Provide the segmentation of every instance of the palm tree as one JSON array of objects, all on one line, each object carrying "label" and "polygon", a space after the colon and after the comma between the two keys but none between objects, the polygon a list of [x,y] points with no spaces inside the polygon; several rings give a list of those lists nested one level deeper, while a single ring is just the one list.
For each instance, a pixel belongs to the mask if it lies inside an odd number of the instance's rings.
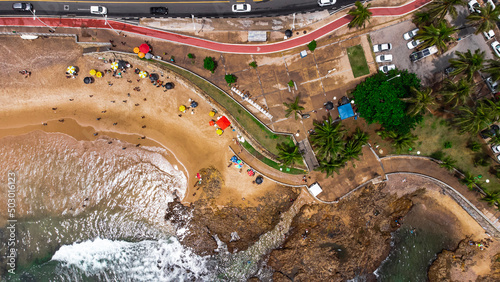
[{"label": "palm tree", "polygon": [[478,8],[480,12],[473,12],[466,18],[469,24],[477,26],[475,33],[476,34],[494,29],[499,18],[500,14],[500,6],[494,7],[488,4],[484,7]]},{"label": "palm tree", "polygon": [[439,166],[448,170],[449,171],[453,171],[456,163],[456,161],[451,158],[452,157],[447,156],[443,158],[443,159],[439,165]]},{"label": "palm tree", "polygon": [[396,149],[399,154],[403,149],[410,148],[413,146],[418,137],[409,132],[403,135],[399,134],[398,133],[394,139],[393,140],[392,144]]},{"label": "palm tree", "polygon": [[445,21],[441,21],[435,26],[432,22],[429,26],[425,26],[417,32],[415,39],[423,41],[422,48],[426,48],[434,45],[438,48],[441,53],[445,52],[448,48],[446,43],[457,40],[452,36],[456,31],[455,27],[450,27]]},{"label": "palm tree", "polygon": [[480,199],[486,202],[490,205],[500,204],[500,191],[492,192],[485,190],[486,196],[484,196]]},{"label": "palm tree", "polygon": [[322,172],[327,174],[327,178],[334,175],[332,174],[335,172],[340,175],[339,170],[344,167],[346,163],[344,159],[340,158],[341,159],[333,159],[329,161],[324,160],[320,161],[320,166],[315,170],[318,170]]},{"label": "palm tree", "polygon": [[278,153],[277,160],[281,162],[284,166],[289,167],[293,166],[296,162],[300,162],[302,159],[302,157],[299,151],[299,147],[294,144],[289,142],[284,142],[277,144],[276,148],[279,152]]},{"label": "palm tree", "polygon": [[411,116],[415,116],[421,113],[426,110],[430,112],[432,111],[428,107],[435,104],[435,99],[432,93],[432,88],[427,88],[421,91],[412,86],[410,90],[412,97],[406,98],[401,98],[401,100],[409,104],[410,104],[406,113]]},{"label": "palm tree", "polygon": [[426,26],[432,23],[434,18],[433,18],[429,12],[418,12],[414,14],[414,18],[412,22],[418,27],[420,28],[421,27]]},{"label": "palm tree", "polygon": [[361,146],[365,145],[367,144],[369,139],[369,135],[358,127],[357,127],[355,131],[352,136],[352,139],[356,140],[360,145]]},{"label": "palm tree", "polygon": [[466,73],[467,79],[471,80],[476,72],[482,69],[484,61],[485,52],[480,50],[481,49],[476,49],[473,55],[469,49],[467,52],[462,52],[456,51],[455,53],[459,58],[454,58],[449,60],[451,66],[456,69],[449,74],[456,75],[462,73]]},{"label": "palm tree", "polygon": [[497,81],[500,80],[500,61],[496,60],[487,60],[487,64],[488,63],[482,70],[483,71],[490,74],[493,81]]},{"label": "palm tree", "polygon": [[351,139],[346,142],[344,149],[342,150],[342,154],[343,158],[347,161],[353,159],[353,158],[360,161],[359,156],[360,155],[362,150],[362,146],[355,139]]},{"label": "palm tree", "polygon": [[468,190],[473,190],[476,186],[477,181],[478,181],[476,177],[475,177],[471,174],[469,172],[465,172],[464,178],[460,179],[460,182],[465,185],[470,189]]},{"label": "palm tree", "polygon": [[475,88],[473,84],[468,80],[464,78],[462,78],[457,82],[448,79],[445,83],[441,92],[445,97],[446,103],[452,104],[454,108],[455,107],[466,104],[471,97],[473,92]]},{"label": "palm tree", "polygon": [[376,131],[376,134],[380,136],[383,139],[395,139],[397,137],[397,133],[393,131],[389,131],[384,129],[379,129],[381,130]]},{"label": "palm tree", "polygon": [[472,107],[468,107],[464,106],[460,107],[458,114],[454,117],[454,124],[460,128],[460,132],[464,133],[468,132],[472,134],[478,134],[480,130],[486,127],[491,123],[492,119],[492,113],[489,111],[484,102],[479,102],[476,106]]},{"label": "palm tree", "polygon": [[439,17],[439,21],[442,21],[448,12],[452,17],[454,19],[455,19],[457,15],[457,11],[455,6],[460,5],[465,6],[466,2],[462,0],[438,0],[440,1],[435,1],[429,6],[430,8],[429,13],[432,15],[436,15],[434,16]]},{"label": "palm tree", "polygon": [[356,8],[351,9],[347,14],[354,17],[348,25],[349,28],[356,27],[358,28],[361,27],[365,28],[366,21],[370,22],[369,20],[371,17],[372,13],[368,10],[371,5],[370,3],[365,7],[360,1],[356,1],[355,4]]},{"label": "palm tree", "polygon": [[345,133],[345,131],[342,126],[341,122],[333,123],[331,116],[327,120],[321,123],[314,123],[315,128],[314,129],[315,133],[310,135],[311,144],[316,148],[318,156],[328,161],[335,158],[341,151],[344,146],[344,140],[342,139]]},{"label": "palm tree", "polygon": [[483,102],[481,103],[485,103],[486,110],[489,114],[492,122],[500,119],[500,102],[496,102],[492,100],[486,99],[481,101]]},{"label": "palm tree", "polygon": [[298,118],[298,116],[302,110],[306,109],[305,108],[299,105],[300,101],[300,95],[298,95],[292,103],[288,103],[284,102],[283,104],[288,108],[284,111],[286,112],[285,117],[287,117],[287,118],[293,113],[295,117],[296,121]]}]

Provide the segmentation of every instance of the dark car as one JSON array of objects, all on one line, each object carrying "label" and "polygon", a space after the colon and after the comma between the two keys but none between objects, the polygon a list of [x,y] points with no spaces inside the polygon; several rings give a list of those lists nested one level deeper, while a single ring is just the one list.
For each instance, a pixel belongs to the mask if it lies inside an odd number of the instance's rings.
[{"label": "dark car", "polygon": [[449,76],[450,74],[451,73],[457,69],[451,66],[450,66],[444,69],[444,71],[445,75]]},{"label": "dark car", "polygon": [[13,10],[18,11],[28,11],[33,10],[33,6],[29,3],[13,3],[12,8]]},{"label": "dark car", "polygon": [[486,129],[480,132],[480,134],[481,138],[485,139],[490,138],[496,135],[496,131],[500,130],[500,127],[498,125],[494,124],[492,125],[491,125],[489,129]]},{"label": "dark car", "polygon": [[151,7],[150,9],[150,13],[154,15],[167,15],[168,13],[168,8],[164,7]]}]

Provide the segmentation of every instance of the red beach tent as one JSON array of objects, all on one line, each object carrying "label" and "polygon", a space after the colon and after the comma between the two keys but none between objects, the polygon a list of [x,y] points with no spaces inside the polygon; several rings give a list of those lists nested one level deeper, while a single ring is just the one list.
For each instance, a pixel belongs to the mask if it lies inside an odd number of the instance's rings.
[{"label": "red beach tent", "polygon": [[229,120],[224,116],[222,116],[216,123],[220,129],[224,130],[231,124]]}]

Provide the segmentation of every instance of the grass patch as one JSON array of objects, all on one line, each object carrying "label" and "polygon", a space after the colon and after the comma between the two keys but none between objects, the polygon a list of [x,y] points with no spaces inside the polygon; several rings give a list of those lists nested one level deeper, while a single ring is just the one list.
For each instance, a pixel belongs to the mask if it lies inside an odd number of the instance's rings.
[{"label": "grass patch", "polygon": [[361,45],[358,45],[347,48],[347,52],[352,71],[355,78],[361,76],[369,74],[369,69],[363,49]]},{"label": "grass patch", "polygon": [[282,172],[292,174],[301,174],[308,173],[304,170],[295,168],[289,168],[282,166],[279,164],[265,157],[258,152],[247,142],[240,143],[248,152],[267,165],[273,168],[278,170],[282,169]]},{"label": "grass patch", "polygon": [[172,65],[161,62],[157,62],[167,69],[168,69],[182,76],[194,84],[211,97],[236,119],[245,130],[261,145],[274,155],[278,154],[276,147],[277,144],[283,142],[293,142],[290,136],[275,134],[267,129],[262,123],[245,110],[222,91],[221,91],[205,80],[198,77],[189,72]]},{"label": "grass patch", "polygon": [[[457,161],[456,168],[463,172],[469,172],[476,176],[482,174],[481,180],[490,179],[489,183],[482,182],[480,186],[492,191],[500,191],[500,183],[499,179],[489,172],[489,168],[498,164],[488,156],[480,158],[490,158],[489,166],[484,167],[479,165],[474,166],[475,161],[481,153],[473,152],[468,146],[470,140],[478,141],[479,137],[474,135],[460,133],[455,129],[450,127],[445,119],[430,115],[425,115],[423,120],[419,127],[412,132],[419,137],[417,144],[412,151],[412,154],[419,150],[423,156],[435,156],[440,150],[446,155]],[[453,139],[451,148],[445,148],[444,144]],[[484,145],[481,151],[486,149]]]}]

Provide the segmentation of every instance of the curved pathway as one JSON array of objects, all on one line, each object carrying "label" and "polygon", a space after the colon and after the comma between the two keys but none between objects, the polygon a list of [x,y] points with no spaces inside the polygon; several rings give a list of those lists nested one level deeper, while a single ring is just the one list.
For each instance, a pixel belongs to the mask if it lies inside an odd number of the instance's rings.
[{"label": "curved pathway", "polygon": [[[109,24],[116,30],[159,39],[224,53],[251,54],[260,54],[273,53],[282,51],[305,45],[312,41],[323,37],[335,30],[349,23],[351,19],[349,15],[345,15],[303,36],[295,37],[285,41],[267,44],[237,44],[221,43],[208,40],[155,29],[154,28],[144,27],[116,21],[108,20],[109,25],[102,19],[70,18],[41,18],[45,23],[52,27],[80,28],[84,27],[88,28],[111,29]],[[396,7],[378,7],[370,9],[373,17],[388,16],[399,16],[408,14],[432,1],[430,0],[415,0],[415,1]],[[46,27],[43,23],[30,17],[6,17],[0,19],[0,26],[23,27]]]}]

